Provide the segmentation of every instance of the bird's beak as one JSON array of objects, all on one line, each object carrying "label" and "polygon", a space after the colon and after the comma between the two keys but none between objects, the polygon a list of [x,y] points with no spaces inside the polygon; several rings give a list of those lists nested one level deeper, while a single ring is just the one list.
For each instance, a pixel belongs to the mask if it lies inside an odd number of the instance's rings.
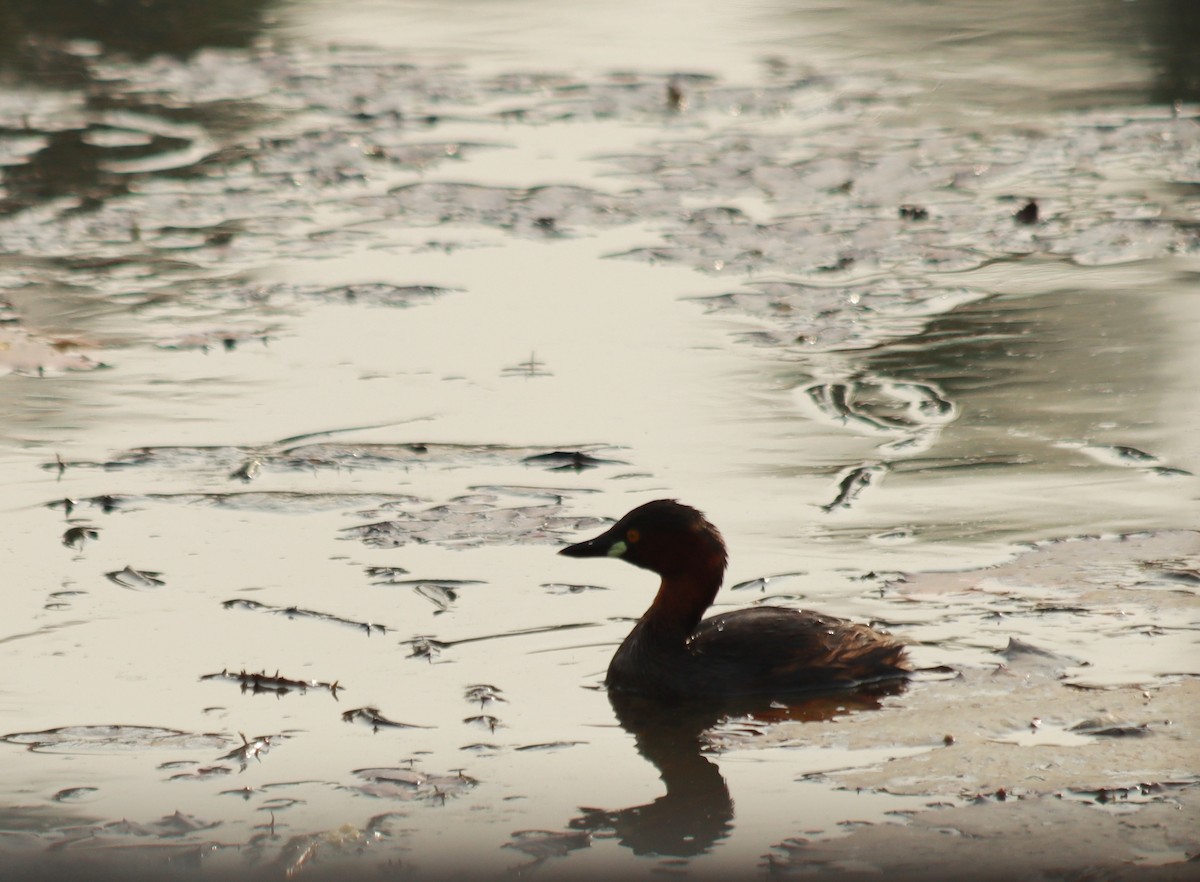
[{"label": "bird's beak", "polygon": [[589,540],[562,548],[558,553],[565,556],[581,558],[596,557],[621,557],[625,552],[627,547],[625,541],[617,539],[611,529],[601,535]]}]

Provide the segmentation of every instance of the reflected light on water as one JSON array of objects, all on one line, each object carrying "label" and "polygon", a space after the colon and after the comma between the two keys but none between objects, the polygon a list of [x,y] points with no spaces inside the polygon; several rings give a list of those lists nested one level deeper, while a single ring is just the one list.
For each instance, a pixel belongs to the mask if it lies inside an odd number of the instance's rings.
[{"label": "reflected light on water", "polygon": [[[201,867],[210,875],[323,878],[393,870],[417,877],[736,878],[847,869],[920,877],[1125,872],[1132,859],[1179,865],[1196,803],[1196,409],[1197,26],[1194,5],[1169,1],[772,3],[314,2],[127,4],[8,2],[0,7],[0,565],[7,582],[1,625],[0,864],[134,876]],[[553,553],[642,501],[670,495],[703,508],[729,539],[733,559],[720,610],[767,601],[878,623],[908,642],[922,674],[901,691],[813,697],[765,707],[637,708],[597,689],[611,655],[652,596],[644,573],[614,569],[593,585]],[[1138,822],[1118,829],[1094,805],[1111,790]],[[1024,849],[1033,817],[1055,845]]]}]

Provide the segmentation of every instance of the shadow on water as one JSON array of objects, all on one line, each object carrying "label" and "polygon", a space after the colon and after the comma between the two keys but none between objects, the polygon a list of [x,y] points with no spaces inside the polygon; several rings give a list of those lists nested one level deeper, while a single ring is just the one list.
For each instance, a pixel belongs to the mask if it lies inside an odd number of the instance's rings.
[{"label": "shadow on water", "polygon": [[907,681],[894,680],[847,692],[833,692],[796,696],[784,702],[745,701],[734,704],[699,704],[669,705],[635,696],[610,691],[609,698],[620,725],[635,738],[636,751],[656,767],[667,792],[649,804],[614,810],[587,808],[569,823],[571,830],[613,835],[621,845],[639,855],[690,857],[706,853],[732,832],[735,818],[734,801],[717,764],[705,754],[706,738],[716,726],[732,721],[758,728],[787,721],[800,722],[828,721],[851,713],[878,709],[885,697],[903,692]]},{"label": "shadow on water", "polygon": [[90,40],[100,43],[104,51],[123,53],[138,58],[160,53],[185,56],[207,47],[239,48],[248,46],[260,35],[277,0],[107,0],[57,0],[53,4],[28,0],[3,0],[0,4],[0,66],[40,76],[71,73],[66,58],[52,50],[53,41]]},{"label": "shadow on water", "polygon": [[[60,122],[41,131],[37,119],[0,132],[0,136],[41,134],[45,144],[4,169],[0,216],[63,197],[79,198],[78,211],[89,211],[128,194],[139,176],[161,177],[179,173],[207,149],[204,136],[238,131],[261,116],[252,102],[185,100],[175,95],[166,107],[156,91],[145,95],[98,71],[105,60],[142,60],[159,54],[185,59],[209,48],[232,49],[251,47],[270,31],[277,0],[244,2],[183,0],[117,0],[107,3],[73,0],[50,4],[19,0],[0,0],[0,76],[32,89],[80,90],[83,114],[64,127]],[[1155,75],[1144,86],[1151,101],[1167,103],[1200,99],[1200,54],[1193,50],[1200,38],[1200,12],[1191,0],[1160,0],[1128,6],[1121,15],[1142,17],[1137,26],[1145,40],[1139,45]],[[1128,30],[1099,20],[1091,36],[1099,51],[1129,54]],[[949,25],[949,39],[960,40],[992,25],[985,14],[967,11]],[[135,122],[104,119],[115,112],[139,113],[156,122],[143,133]],[[232,75],[218,62],[208,74],[217,77]],[[799,8],[796,21],[811,20],[813,11]],[[192,131],[177,123],[194,124]]]},{"label": "shadow on water", "polygon": [[805,354],[781,381],[794,389],[795,401],[809,416],[825,424],[843,444],[847,433],[875,443],[866,459],[847,458],[839,469],[823,511],[851,508],[892,475],[986,469],[1021,478],[1083,467],[1134,470],[1155,478],[1187,477],[1168,449],[1141,449],[1137,427],[1157,422],[1169,396],[1175,370],[1161,342],[1173,336],[1165,311],[1149,307],[1155,294],[1133,282],[1108,289],[1064,287],[1037,293],[996,295],[968,303],[930,321],[923,331],[867,349]]},{"label": "shadow on water", "polygon": [[[1033,297],[1003,296],[973,303],[934,320],[922,335],[878,348],[863,359],[867,373],[935,384],[947,398],[963,408],[965,422],[1004,431],[1007,446],[1012,446],[1010,427],[1037,433],[1039,442],[1058,442],[1086,437],[1101,423],[1119,413],[1125,426],[1156,418],[1163,369],[1160,341],[1171,336],[1166,318],[1131,289],[1095,290],[1064,288]],[[1060,404],[1069,396],[1075,404],[1068,413]]]},{"label": "shadow on water", "polygon": [[[120,55],[137,60],[161,54],[185,58],[207,48],[244,49],[260,38],[275,0],[117,0],[101,3],[90,0],[64,0],[50,4],[20,0],[0,0],[0,84],[5,77],[38,89],[83,90],[88,124],[41,132],[46,144],[20,164],[4,169],[5,198],[0,200],[0,216],[59,198],[80,198],[80,210],[95,209],[107,201],[128,194],[131,176],[114,172],[108,164],[167,154],[188,147],[187,139],[151,132],[145,143],[109,145],[104,142],[114,129],[102,120],[104,113],[129,111],[153,114],[162,111],[152,99],[139,98],[96,76],[90,57]],[[169,116],[210,123],[203,109],[193,107]],[[34,134],[37,127],[27,121],[23,134]],[[97,48],[81,46],[79,40],[97,43]]]},{"label": "shadow on water", "polygon": [[[90,57],[122,56],[137,60],[160,54],[185,58],[207,48],[246,48],[268,32],[278,0],[114,0],[102,4],[89,0],[64,0],[51,4],[29,0],[0,0],[0,74],[6,73],[18,83],[36,88],[84,89],[87,110],[94,115],[119,108],[153,113],[157,109],[97,78]],[[129,147],[116,149],[96,143],[97,125],[46,132],[47,144],[19,167],[6,169],[5,185],[9,192],[0,214],[70,194],[85,197],[84,208],[127,193],[128,177],[104,171],[106,161],[131,159]],[[1143,48],[1154,74],[1147,85],[1150,101],[1167,103],[1200,100],[1200,8],[1191,0],[1159,0],[1124,6],[1121,16],[1142,16],[1137,28],[1144,36]],[[1127,30],[1093,16],[1098,51],[1130,52]],[[957,40],[992,25],[984,11],[965,12],[947,26],[951,32],[945,39]],[[181,114],[210,128],[231,124],[229,120],[204,120],[204,110],[192,105]],[[133,152],[152,155],[180,147],[171,143],[149,143],[135,147]],[[812,19],[812,10],[800,9],[793,13],[798,21]],[[93,41],[97,48],[80,48],[78,41]]]},{"label": "shadow on water", "polygon": [[1200,52],[1196,51],[1200,43],[1200,5],[1191,0],[1154,0],[1154,2],[1139,4],[1147,17],[1147,35],[1152,45],[1151,62],[1155,69],[1151,100],[1165,103],[1200,100]]}]

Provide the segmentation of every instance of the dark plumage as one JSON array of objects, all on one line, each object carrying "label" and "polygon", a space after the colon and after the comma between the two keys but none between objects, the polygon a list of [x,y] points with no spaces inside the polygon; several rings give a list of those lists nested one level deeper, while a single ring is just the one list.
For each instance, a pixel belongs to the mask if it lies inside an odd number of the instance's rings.
[{"label": "dark plumage", "polygon": [[808,690],[846,688],[866,682],[907,675],[903,644],[866,626],[815,612],[764,606],[724,613],[702,620],[722,582],[728,556],[721,535],[699,511],[672,500],[657,500],[635,508],[599,537],[561,549],[561,554],[574,557],[616,557],[661,575],[661,584],[654,601],[618,649],[609,666],[606,682],[609,689],[675,699],[784,695]]}]

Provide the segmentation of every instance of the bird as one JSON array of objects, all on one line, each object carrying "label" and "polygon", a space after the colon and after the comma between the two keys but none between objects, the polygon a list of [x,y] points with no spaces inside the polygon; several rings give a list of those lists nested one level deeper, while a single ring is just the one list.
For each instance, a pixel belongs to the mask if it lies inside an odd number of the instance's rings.
[{"label": "bird", "polygon": [[847,689],[867,683],[907,676],[910,672],[904,643],[867,625],[812,611],[769,606],[757,606],[702,618],[720,590],[728,559],[725,542],[716,527],[698,510],[672,499],[657,499],[634,508],[598,537],[561,548],[559,554],[575,558],[614,557],[658,574],[662,580],[654,600],[616,651],[608,668],[605,683],[607,690],[671,701],[722,699],[747,696],[778,697],[817,690]]}]

